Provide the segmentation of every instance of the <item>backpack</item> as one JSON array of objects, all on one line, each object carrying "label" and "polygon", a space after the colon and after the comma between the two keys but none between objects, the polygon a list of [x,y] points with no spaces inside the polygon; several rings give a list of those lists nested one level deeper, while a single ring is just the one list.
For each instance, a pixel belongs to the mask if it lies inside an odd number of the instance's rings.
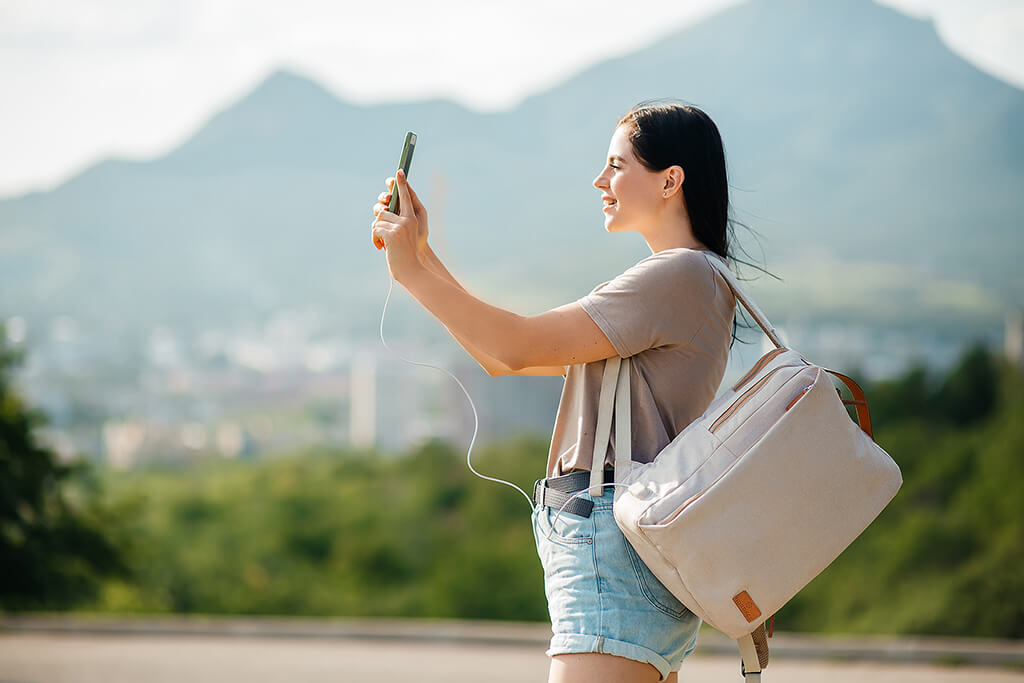
[{"label": "backpack", "polygon": [[[602,495],[604,456],[609,439],[613,405],[616,422],[614,516],[624,535],[651,571],[678,599],[705,622],[738,642],[746,681],[757,681],[769,658],[764,622],[825,568],[873,521],[902,485],[901,471],[889,455],[872,440],[867,401],[859,386],[848,377],[813,364],[785,346],[768,321],[722,262],[709,257],[709,263],[724,276],[733,292],[776,346],[698,418],[677,435],[649,464],[632,462],[630,451],[629,359],[608,358],[604,371],[589,492],[593,497]],[[854,399],[845,402],[830,378],[835,377],[848,387]],[[859,423],[852,422],[845,405],[854,405]]]}]

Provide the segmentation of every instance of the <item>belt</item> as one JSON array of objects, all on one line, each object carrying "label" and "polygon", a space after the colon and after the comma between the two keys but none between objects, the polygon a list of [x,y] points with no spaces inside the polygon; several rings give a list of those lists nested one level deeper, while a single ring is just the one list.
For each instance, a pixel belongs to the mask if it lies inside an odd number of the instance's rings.
[{"label": "belt", "polygon": [[[593,508],[593,502],[587,499],[579,498],[572,498],[571,494],[587,489],[590,484],[590,472],[581,470],[564,475],[539,480],[535,482],[533,499],[536,504],[562,510],[564,512],[587,518],[591,516]],[[604,469],[604,478],[605,484],[614,481],[614,469],[609,467]]]}]

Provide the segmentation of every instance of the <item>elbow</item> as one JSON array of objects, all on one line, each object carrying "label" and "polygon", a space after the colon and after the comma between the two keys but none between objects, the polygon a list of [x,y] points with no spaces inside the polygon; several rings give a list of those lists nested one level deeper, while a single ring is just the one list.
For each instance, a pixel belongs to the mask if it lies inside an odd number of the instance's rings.
[{"label": "elbow", "polygon": [[485,367],[485,369],[489,375],[493,378],[501,377],[506,375],[511,374],[511,370],[507,368],[489,367]]},{"label": "elbow", "polygon": [[513,374],[531,365],[520,355],[515,356],[507,356],[499,360],[507,371],[502,374]]},{"label": "elbow", "polygon": [[506,359],[498,357],[489,357],[487,364],[481,363],[481,364],[489,375],[494,378],[514,374],[519,368],[507,362]]},{"label": "elbow", "polygon": [[530,346],[528,342],[530,332],[524,327],[527,320],[524,316],[516,316],[516,325],[510,328],[502,341],[502,348],[497,349],[494,358],[499,366],[497,370],[498,374],[492,374],[492,376],[499,376],[516,373],[534,364],[529,357]]}]

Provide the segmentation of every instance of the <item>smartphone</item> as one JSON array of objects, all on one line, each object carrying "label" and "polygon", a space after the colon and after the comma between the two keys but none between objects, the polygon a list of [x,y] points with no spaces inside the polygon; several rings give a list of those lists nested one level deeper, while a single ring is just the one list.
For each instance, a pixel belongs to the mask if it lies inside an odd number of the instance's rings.
[{"label": "smartphone", "polygon": [[[399,168],[403,171],[407,180],[409,176],[409,171],[417,139],[417,135],[411,131],[406,134],[399,164]],[[387,211],[394,213],[398,213],[400,209],[399,195],[397,187],[397,178],[396,181],[396,186],[393,187]],[[384,244],[380,239],[375,237],[374,243],[378,250],[383,248]]]}]

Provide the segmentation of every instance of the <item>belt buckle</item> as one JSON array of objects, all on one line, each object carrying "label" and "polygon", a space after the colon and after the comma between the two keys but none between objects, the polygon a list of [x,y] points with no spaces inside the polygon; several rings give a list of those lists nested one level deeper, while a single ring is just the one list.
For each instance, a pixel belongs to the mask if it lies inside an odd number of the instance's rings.
[{"label": "belt buckle", "polygon": [[540,486],[538,498],[539,498],[538,503],[541,507],[548,507],[554,509],[560,509],[561,505],[554,505],[548,502],[549,492],[555,492],[560,493],[555,489],[545,486]]},{"label": "belt buckle", "polygon": [[546,493],[549,489],[549,487],[545,485],[545,479],[540,479],[535,481],[533,498],[535,503],[536,504],[542,507],[546,506]]}]

